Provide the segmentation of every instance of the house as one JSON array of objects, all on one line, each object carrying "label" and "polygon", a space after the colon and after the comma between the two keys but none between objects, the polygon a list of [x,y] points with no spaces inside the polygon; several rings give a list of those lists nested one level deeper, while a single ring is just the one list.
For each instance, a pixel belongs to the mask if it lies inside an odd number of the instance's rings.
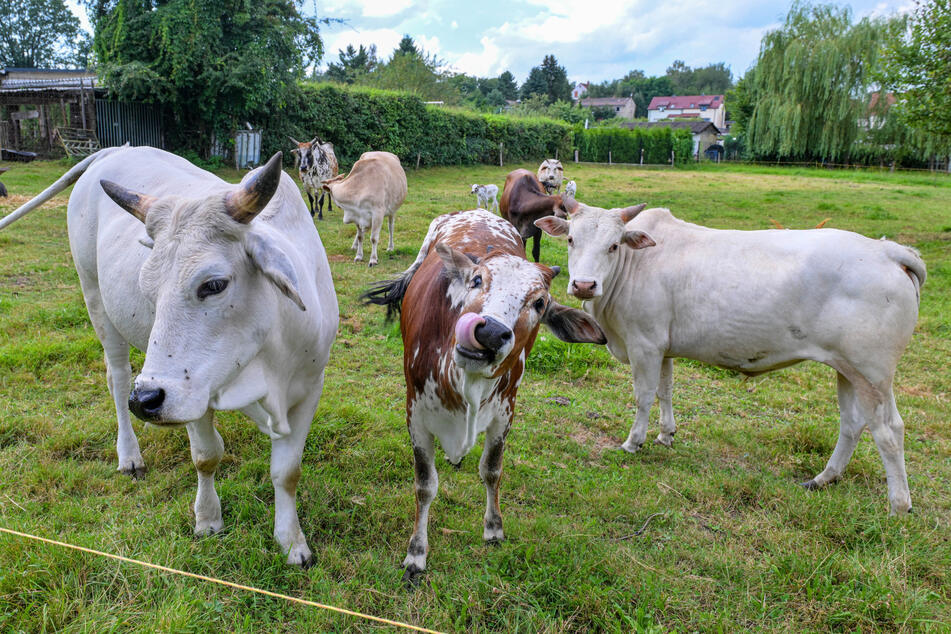
[{"label": "house", "polygon": [[590,108],[613,108],[615,117],[633,119],[635,116],[635,103],[631,97],[608,97],[604,98],[589,98],[580,100],[580,106]]},{"label": "house", "polygon": [[690,121],[665,120],[654,122],[624,122],[620,126],[628,129],[641,128],[668,127],[675,129],[685,128],[690,130],[693,141],[692,153],[694,157],[705,152],[712,146],[717,144],[720,131],[714,124],[708,121]]},{"label": "house", "polygon": [[694,96],[660,96],[652,98],[648,108],[648,122],[655,122],[667,119],[686,118],[699,118],[710,122],[719,129],[723,129],[725,125],[725,114],[724,95],[696,95]]},{"label": "house", "polygon": [[577,83],[572,90],[571,96],[573,101],[577,102],[583,96],[587,93],[589,87],[589,83],[585,82],[586,83]]},{"label": "house", "polygon": [[864,119],[860,119],[859,123],[864,129],[868,130],[881,128],[885,123],[886,116],[889,109],[897,103],[897,99],[892,92],[886,92],[883,99],[880,91],[874,91],[870,96]]}]

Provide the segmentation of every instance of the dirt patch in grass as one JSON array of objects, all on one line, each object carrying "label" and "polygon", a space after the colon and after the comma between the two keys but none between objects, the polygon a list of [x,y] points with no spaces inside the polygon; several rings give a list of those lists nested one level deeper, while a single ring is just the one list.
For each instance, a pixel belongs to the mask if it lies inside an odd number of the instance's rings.
[{"label": "dirt patch in grass", "polygon": [[570,436],[571,440],[577,444],[588,449],[592,459],[599,458],[607,450],[611,450],[618,449],[619,444],[617,438],[595,429],[585,428],[577,428]]},{"label": "dirt patch in grass", "polygon": [[[7,198],[0,200],[0,208],[4,208],[9,207],[11,210],[16,209],[25,204],[34,198],[34,196],[27,196],[14,194],[10,194]],[[43,204],[38,208],[43,209],[50,209],[65,206],[68,200],[66,196],[57,196]]]}]

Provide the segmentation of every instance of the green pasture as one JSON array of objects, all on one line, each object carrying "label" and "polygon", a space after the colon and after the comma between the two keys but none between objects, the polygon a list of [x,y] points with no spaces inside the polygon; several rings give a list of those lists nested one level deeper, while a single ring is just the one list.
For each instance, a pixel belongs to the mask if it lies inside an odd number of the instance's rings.
[{"label": "green pasture", "polygon": [[[531,354],[505,456],[501,503],[507,542],[486,547],[481,540],[485,492],[477,474],[478,446],[457,471],[440,460],[440,490],[431,512],[429,570],[418,589],[403,588],[400,568],[414,516],[412,455],[406,430],[400,335],[378,307],[362,307],[357,296],[372,281],[395,276],[409,266],[434,215],[474,206],[471,183],[502,183],[509,168],[481,166],[409,170],[409,195],[396,220],[396,252],[384,254],[374,270],[352,262],[353,226],[343,226],[339,209],[326,215],[318,227],[330,259],[342,315],[322,398],[307,445],[299,494],[300,517],[317,565],[307,570],[288,567],[271,536],[273,515],[268,439],[238,413],[217,416],[226,451],[217,480],[226,529],[218,536],[196,539],[191,535],[196,478],[184,429],[165,431],[134,423],[149,471],[139,482],[116,472],[115,421],[99,343],[88,320],[66,240],[65,193],[0,234],[0,526],[444,631],[949,631],[951,623],[951,178],[941,176],[718,167],[678,170],[566,164],[566,176],[578,182],[578,199],[604,208],[639,203],[670,207],[680,218],[720,228],[808,228],[829,217],[828,226],[896,239],[919,249],[928,265],[918,329],[899,367],[895,391],[906,426],[905,448],[914,515],[889,518],[884,469],[870,436],[865,434],[842,481],[815,493],[797,486],[823,469],[837,438],[834,371],[818,364],[805,364],[753,379],[693,362],[676,361],[674,403],[680,430],[671,449],[648,442],[637,456],[617,451],[634,417],[629,371],[600,347],[562,344],[543,332]],[[381,625],[0,534],[0,631],[141,632],[359,631],[381,629]],[[62,162],[15,164],[3,177],[12,197],[0,201],[3,216],[54,181],[69,166]],[[565,244],[545,237],[542,261],[567,266]],[[552,289],[559,301],[571,304],[563,274]],[[144,358],[133,354],[133,373]]]}]

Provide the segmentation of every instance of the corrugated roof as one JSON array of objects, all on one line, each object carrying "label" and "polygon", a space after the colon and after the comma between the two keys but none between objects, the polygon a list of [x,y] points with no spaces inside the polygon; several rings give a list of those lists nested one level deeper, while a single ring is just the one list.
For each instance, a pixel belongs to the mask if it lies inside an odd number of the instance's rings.
[{"label": "corrugated roof", "polygon": [[586,107],[613,106],[622,106],[627,104],[633,100],[629,97],[604,97],[600,98],[585,98],[581,100],[581,105]]},{"label": "corrugated roof", "polygon": [[675,129],[685,128],[690,130],[692,134],[698,134],[705,131],[708,127],[712,129],[714,133],[719,134],[719,129],[712,123],[708,121],[686,121],[668,120],[653,122],[647,122],[639,121],[622,123],[621,126],[629,129],[642,128],[669,127]]}]

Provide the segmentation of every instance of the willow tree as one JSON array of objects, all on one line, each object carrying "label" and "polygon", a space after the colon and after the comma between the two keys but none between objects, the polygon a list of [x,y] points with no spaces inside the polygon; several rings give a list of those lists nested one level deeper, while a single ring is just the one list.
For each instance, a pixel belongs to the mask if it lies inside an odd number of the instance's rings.
[{"label": "willow tree", "polygon": [[794,1],[782,27],[764,36],[755,68],[747,75],[749,96],[755,105],[747,125],[747,147],[755,157],[839,160],[847,158],[859,132],[858,121],[865,111],[868,90],[885,27],[884,21],[866,18],[854,24],[850,9],[827,5],[814,6]]}]

